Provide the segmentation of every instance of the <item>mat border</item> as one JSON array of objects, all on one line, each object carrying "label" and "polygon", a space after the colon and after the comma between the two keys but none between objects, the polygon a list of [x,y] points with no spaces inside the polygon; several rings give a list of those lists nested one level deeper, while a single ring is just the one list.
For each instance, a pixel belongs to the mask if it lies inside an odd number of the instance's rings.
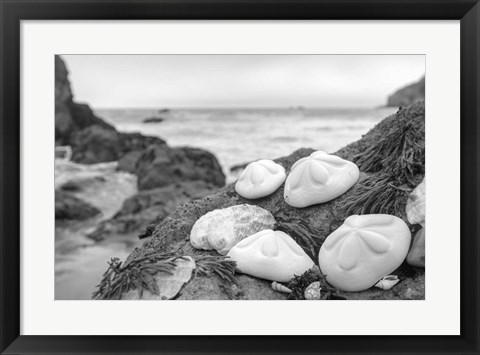
[{"label": "mat border", "polygon": [[[368,353],[372,354],[389,353],[479,354],[479,348],[479,227],[478,209],[479,193],[479,126],[480,6],[476,0],[394,0],[336,0],[234,1],[178,0],[174,1],[144,0],[131,1],[85,0],[0,0],[0,16],[1,28],[0,51],[1,68],[0,105],[0,201],[0,249],[1,253],[0,276],[0,350],[2,354],[104,354],[108,353],[125,354],[173,354],[208,353],[237,354]],[[329,20],[461,20],[461,236],[461,336],[213,336],[20,336],[20,87],[20,21],[25,20],[146,20],[150,19],[293,20],[312,19]]]}]

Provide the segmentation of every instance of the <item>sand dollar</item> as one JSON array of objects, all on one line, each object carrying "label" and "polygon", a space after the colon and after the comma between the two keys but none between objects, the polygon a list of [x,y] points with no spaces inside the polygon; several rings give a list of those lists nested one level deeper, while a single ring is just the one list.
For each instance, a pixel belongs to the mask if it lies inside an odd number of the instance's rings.
[{"label": "sand dollar", "polygon": [[241,196],[250,199],[255,199],[267,196],[273,193],[282,185],[286,178],[285,169],[280,165],[271,160],[264,159],[248,164],[240,176],[235,186],[236,192]]},{"label": "sand dollar", "polygon": [[296,275],[300,275],[312,267],[314,263],[298,244],[289,236],[285,233],[280,231],[264,230],[244,239],[233,247],[227,255],[233,260],[237,262],[237,267],[242,273],[272,281],[287,282]]},{"label": "sand dollar", "polygon": [[327,202],[343,194],[355,184],[359,177],[359,168],[353,163],[341,158],[321,151],[317,151],[306,157],[299,160],[293,165],[290,173],[287,178],[285,183],[284,196],[285,201],[291,206],[299,208],[306,207],[315,204]]},{"label": "sand dollar", "polygon": [[410,230],[404,221],[395,216],[383,214],[372,214],[374,215],[349,216],[340,227],[327,237],[320,250],[319,257],[319,263],[322,273],[326,275],[328,282],[336,288],[346,291],[361,291],[369,288],[383,277],[389,274],[402,264],[408,252],[411,239]]}]

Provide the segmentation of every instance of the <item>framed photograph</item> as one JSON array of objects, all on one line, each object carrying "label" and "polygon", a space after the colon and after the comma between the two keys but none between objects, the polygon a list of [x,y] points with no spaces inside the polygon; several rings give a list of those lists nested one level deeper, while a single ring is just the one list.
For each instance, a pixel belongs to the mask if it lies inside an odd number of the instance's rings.
[{"label": "framed photograph", "polygon": [[412,353],[479,354],[478,124],[479,120],[480,6],[477,1],[223,1],[19,1],[1,0],[1,75],[1,310],[0,350],[2,354],[79,353],[85,354],[286,353]]}]

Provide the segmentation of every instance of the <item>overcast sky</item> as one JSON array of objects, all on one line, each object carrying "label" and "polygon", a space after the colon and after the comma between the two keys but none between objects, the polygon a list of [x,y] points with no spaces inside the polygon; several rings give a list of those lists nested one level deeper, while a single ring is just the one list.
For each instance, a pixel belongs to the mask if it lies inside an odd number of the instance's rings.
[{"label": "overcast sky", "polygon": [[422,55],[230,55],[64,55],[70,74],[70,80],[76,101],[88,103],[95,108],[188,107],[287,107],[292,106],[319,107],[371,107],[385,104],[387,96],[397,89],[421,78],[425,72],[425,61]]}]

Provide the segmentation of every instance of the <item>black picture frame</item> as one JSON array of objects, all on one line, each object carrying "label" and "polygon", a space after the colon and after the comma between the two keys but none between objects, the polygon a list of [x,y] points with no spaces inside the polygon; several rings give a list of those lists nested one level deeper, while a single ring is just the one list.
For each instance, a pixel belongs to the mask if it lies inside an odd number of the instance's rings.
[{"label": "black picture frame", "polygon": [[[125,354],[159,354],[216,353],[234,354],[371,353],[393,353],[478,354],[480,349],[479,314],[479,223],[478,212],[479,190],[479,160],[480,44],[480,4],[473,0],[290,0],[163,0],[120,1],[56,0],[0,0],[1,32],[0,52],[1,60],[1,88],[0,153],[1,161],[0,192],[1,196],[0,235],[1,264],[0,277],[1,298],[0,307],[0,350],[2,354],[102,354],[106,353]],[[237,20],[241,19],[290,20],[312,19],[397,20],[461,20],[461,332],[461,336],[210,336],[20,336],[20,183],[21,179],[20,164],[20,21],[25,20],[45,20],[210,19]]]}]

